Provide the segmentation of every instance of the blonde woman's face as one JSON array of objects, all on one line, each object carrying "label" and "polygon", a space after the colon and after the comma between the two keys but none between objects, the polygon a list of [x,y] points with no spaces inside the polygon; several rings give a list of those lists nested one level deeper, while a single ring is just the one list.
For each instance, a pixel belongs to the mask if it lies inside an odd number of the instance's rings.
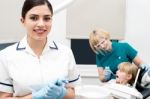
[{"label": "blonde woman's face", "polygon": [[94,46],[96,49],[97,50],[102,50],[107,51],[111,50],[111,45],[110,40],[106,39],[107,38],[104,38],[100,39],[100,41],[98,42],[99,43]]}]

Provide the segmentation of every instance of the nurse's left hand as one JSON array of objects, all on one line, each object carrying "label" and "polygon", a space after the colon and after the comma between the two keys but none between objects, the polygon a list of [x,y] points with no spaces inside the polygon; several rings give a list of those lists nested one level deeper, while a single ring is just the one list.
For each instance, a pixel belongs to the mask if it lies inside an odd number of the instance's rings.
[{"label": "nurse's left hand", "polygon": [[65,84],[68,82],[64,80],[57,80],[55,84],[56,85],[50,86],[48,87],[53,90],[49,90],[49,94],[50,93],[57,97],[57,99],[62,99],[65,95],[67,91],[66,87],[65,89]]}]

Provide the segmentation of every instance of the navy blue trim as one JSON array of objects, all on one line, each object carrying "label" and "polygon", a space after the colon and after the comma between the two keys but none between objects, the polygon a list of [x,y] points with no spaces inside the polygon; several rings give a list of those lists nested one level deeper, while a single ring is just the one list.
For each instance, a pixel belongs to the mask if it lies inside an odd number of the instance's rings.
[{"label": "navy blue trim", "polygon": [[53,42],[55,46],[55,47],[48,46],[52,49],[54,49],[58,50],[58,48],[55,42],[53,40]]},{"label": "navy blue trim", "polygon": [[69,80],[69,83],[75,82],[75,81],[79,80],[80,76],[79,74],[77,78],[73,80]]},{"label": "navy blue trim", "polygon": [[13,87],[13,85],[0,82],[0,84],[7,86]]},{"label": "navy blue trim", "polygon": [[20,42],[18,42],[16,49],[17,50],[25,50],[26,48],[27,47],[19,48]]}]

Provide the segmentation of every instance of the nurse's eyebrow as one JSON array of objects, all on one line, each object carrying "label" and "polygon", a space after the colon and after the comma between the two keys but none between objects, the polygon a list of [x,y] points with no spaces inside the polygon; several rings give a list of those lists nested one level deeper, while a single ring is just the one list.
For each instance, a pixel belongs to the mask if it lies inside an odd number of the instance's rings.
[{"label": "nurse's eyebrow", "polygon": [[38,16],[40,15],[35,14],[31,14],[28,16]]},{"label": "nurse's eyebrow", "polygon": [[[31,14],[28,16],[40,16],[37,14]],[[45,16],[52,17],[52,15],[48,14],[43,15]]]}]

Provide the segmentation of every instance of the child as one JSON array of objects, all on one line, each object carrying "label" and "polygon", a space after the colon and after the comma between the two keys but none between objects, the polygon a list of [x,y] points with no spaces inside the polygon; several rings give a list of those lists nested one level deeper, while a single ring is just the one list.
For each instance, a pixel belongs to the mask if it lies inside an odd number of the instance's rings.
[{"label": "child", "polygon": [[123,62],[118,65],[118,69],[116,73],[116,79],[115,80],[111,80],[110,82],[115,81],[117,83],[129,86],[130,84],[132,86],[135,80],[138,69],[138,67],[133,64],[129,62]]}]

